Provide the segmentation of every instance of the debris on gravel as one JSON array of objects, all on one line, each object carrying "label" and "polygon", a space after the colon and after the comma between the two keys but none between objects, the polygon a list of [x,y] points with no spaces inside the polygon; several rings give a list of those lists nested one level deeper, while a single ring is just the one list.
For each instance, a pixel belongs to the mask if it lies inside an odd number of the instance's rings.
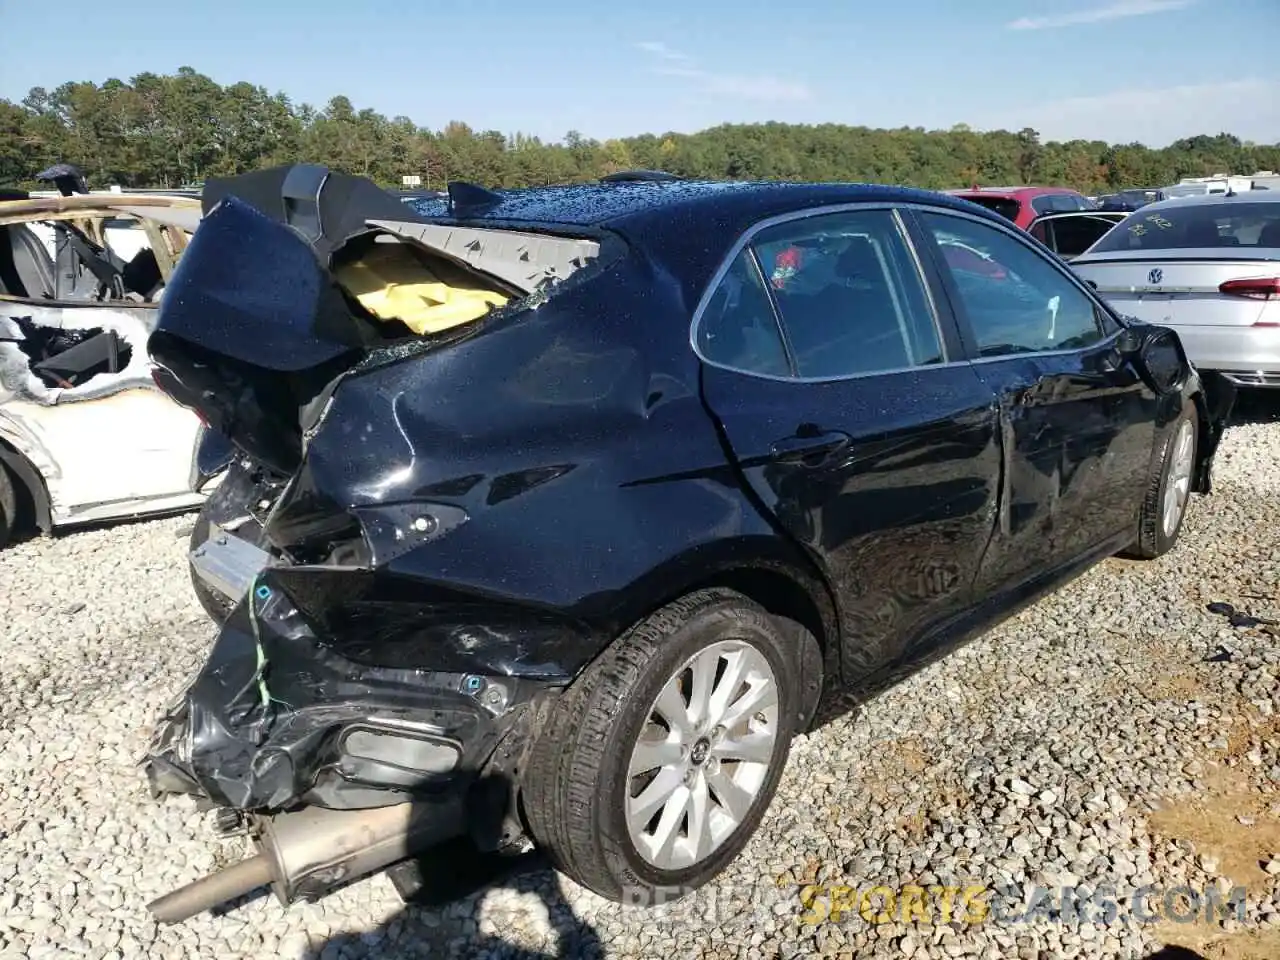
[{"label": "debris on gravel", "polygon": [[[1183,943],[1222,957],[1280,956],[1280,632],[1266,622],[1280,617],[1280,417],[1258,416],[1230,428],[1218,459],[1213,496],[1193,500],[1178,549],[1153,563],[1111,560],[868,705],[797,740],[779,795],[753,842],[717,882],[684,899],[655,908],[610,904],[546,870],[528,872],[442,906],[403,905],[385,875],[361,881],[315,904],[284,908],[267,896],[172,927],[157,928],[145,911],[146,902],[245,854],[244,839],[219,839],[189,798],[151,799],[138,766],[156,717],[202,661],[213,635],[186,579],[184,517],[26,541],[0,555],[0,956],[130,957],[593,956],[684,958],[829,957],[981,958],[1146,956],[1161,943]],[[1247,618],[1233,622],[1207,607],[1226,602]]]}]

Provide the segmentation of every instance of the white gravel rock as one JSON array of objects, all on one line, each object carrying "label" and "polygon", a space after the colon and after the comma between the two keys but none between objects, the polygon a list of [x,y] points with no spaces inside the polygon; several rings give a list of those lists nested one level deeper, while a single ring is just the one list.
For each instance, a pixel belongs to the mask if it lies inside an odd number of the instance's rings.
[{"label": "white gravel rock", "polygon": [[[202,661],[213,636],[186,579],[186,517],[34,540],[0,552],[0,956],[74,955],[102,958],[447,956],[788,957],[1119,957],[1144,955],[1156,946],[1149,927],[1054,920],[1047,910],[1017,924],[993,916],[968,924],[963,890],[970,885],[1028,899],[1037,882],[1074,888],[1081,899],[1111,884],[1122,899],[1144,884],[1206,886],[1220,865],[1217,852],[1152,837],[1146,817],[1155,798],[1192,795],[1218,771],[1246,706],[1265,719],[1280,711],[1280,643],[1260,629],[1236,629],[1204,608],[1219,599],[1264,616],[1280,617],[1280,406],[1230,429],[1218,459],[1215,494],[1193,501],[1178,550],[1154,563],[1108,562],[852,715],[798,739],[777,799],[754,841],[718,882],[682,902],[651,910],[610,904],[558,876],[539,871],[440,908],[403,907],[386,877],[366,879],[320,902],[285,909],[267,897],[175,927],[158,928],[144,911],[147,901],[245,854],[244,840],[218,840],[189,798],[150,799],[139,765],[157,714]],[[958,887],[949,925],[934,908],[933,924],[898,912],[890,924],[867,924],[853,903],[838,923],[804,924],[803,884],[885,886],[905,902],[903,885]],[[1272,799],[1255,817],[1280,814],[1280,761],[1276,744],[1261,736],[1225,763]],[[1249,905],[1244,928],[1272,929],[1280,923],[1280,893],[1273,889]]]}]

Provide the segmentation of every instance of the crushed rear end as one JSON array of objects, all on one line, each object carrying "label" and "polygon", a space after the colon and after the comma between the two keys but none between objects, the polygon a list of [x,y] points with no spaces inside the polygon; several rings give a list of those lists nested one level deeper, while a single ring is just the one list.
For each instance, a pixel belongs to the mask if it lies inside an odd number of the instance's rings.
[{"label": "crushed rear end", "polygon": [[[496,356],[519,354],[523,331],[579,279],[602,269],[602,244],[591,238],[446,225],[430,221],[367,181],[299,165],[212,183],[205,193],[206,217],[171,282],[149,347],[160,386],[235,445],[237,457],[275,478],[266,497],[261,480],[233,467],[216,491],[223,521],[192,561],[204,581],[237,603],[200,672],[170,706],[156,731],[145,766],[154,793],[187,793],[218,809],[224,827],[249,831],[259,855],[154,902],[156,919],[173,923],[269,882],[283,901],[314,897],[447,838],[469,834],[481,849],[520,851],[527,846],[514,805],[518,769],[548,706],[596,648],[589,626],[523,598],[502,599],[484,588],[494,543],[473,522],[465,471],[471,440],[430,419],[430,391],[457,389],[456,351],[490,350]],[[554,483],[553,472],[509,480],[508,498]],[[263,532],[256,543],[237,537],[230,516],[252,514]],[[459,457],[458,476],[427,482],[433,464]],[[421,551],[451,538],[449,560],[424,564]],[[481,506],[498,503],[497,481]],[[440,405],[463,402],[451,391]]]}]

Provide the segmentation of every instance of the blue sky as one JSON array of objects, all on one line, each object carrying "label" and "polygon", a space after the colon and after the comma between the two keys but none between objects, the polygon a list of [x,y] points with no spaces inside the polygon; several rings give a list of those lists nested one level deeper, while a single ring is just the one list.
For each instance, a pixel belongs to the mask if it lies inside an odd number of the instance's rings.
[{"label": "blue sky", "polygon": [[65,0],[56,8],[15,0],[0,0],[0,97],[20,100],[33,85],[52,87],[68,79],[102,80],[189,65],[223,83],[245,80],[318,106],[337,93],[391,116],[402,114],[435,129],[456,118],[477,127],[560,139],[570,128],[600,139],[644,132],[692,131],[719,123],[766,120],[944,128],[963,121],[976,129],[1036,127],[1046,139],[1084,137],[1162,145],[1180,136],[1226,130],[1251,141],[1280,142],[1280,0],[774,0],[648,0],[634,3],[470,0],[445,3],[332,0],[114,0],[109,4]]}]

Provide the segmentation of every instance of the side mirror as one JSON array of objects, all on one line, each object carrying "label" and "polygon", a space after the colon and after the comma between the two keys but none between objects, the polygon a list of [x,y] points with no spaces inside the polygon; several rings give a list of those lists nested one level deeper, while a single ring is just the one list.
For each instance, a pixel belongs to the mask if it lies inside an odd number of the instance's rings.
[{"label": "side mirror", "polygon": [[1155,330],[1139,336],[1139,364],[1157,392],[1163,394],[1174,393],[1181,389],[1190,371],[1190,366],[1179,339],[1173,331],[1156,327]]},{"label": "side mirror", "polygon": [[1085,280],[1093,290],[1098,290],[1097,282],[1091,279]]}]

